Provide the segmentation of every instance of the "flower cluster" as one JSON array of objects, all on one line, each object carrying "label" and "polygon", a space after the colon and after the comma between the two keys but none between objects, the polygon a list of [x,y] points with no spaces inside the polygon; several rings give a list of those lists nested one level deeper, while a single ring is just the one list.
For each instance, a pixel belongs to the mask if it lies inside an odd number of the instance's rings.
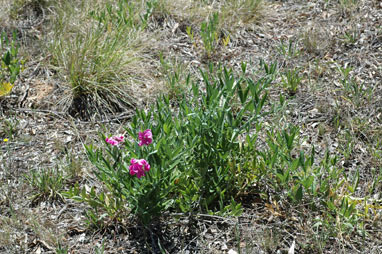
[{"label": "flower cluster", "polygon": [[118,145],[124,141],[124,136],[122,135],[120,136],[115,136],[110,138],[106,138],[106,140],[105,141],[113,146],[114,146]]},{"label": "flower cluster", "polygon": [[142,159],[138,160],[133,158],[132,160],[131,158],[131,164],[129,167],[130,173],[131,175],[135,175],[136,174],[138,178],[141,178],[143,176],[145,176],[145,172],[149,171],[150,170],[150,166],[146,160],[144,159]]},{"label": "flower cluster", "polygon": [[139,146],[146,145],[148,145],[152,143],[152,133],[150,129],[148,129],[143,132],[139,132],[139,137],[140,143],[139,141]]},{"label": "flower cluster", "polygon": [[[131,164],[129,167],[129,171],[131,175],[137,175],[138,179],[145,175],[145,172],[147,172],[150,170],[150,166],[148,162],[144,159],[138,159],[132,158],[130,162]],[[150,129],[148,129],[143,132],[139,132],[138,137],[139,141],[139,146],[151,144],[153,140],[152,139],[152,133]],[[118,145],[124,141],[124,136],[120,135],[122,136],[115,136],[110,138],[106,138],[106,142],[113,146],[114,146]]]}]

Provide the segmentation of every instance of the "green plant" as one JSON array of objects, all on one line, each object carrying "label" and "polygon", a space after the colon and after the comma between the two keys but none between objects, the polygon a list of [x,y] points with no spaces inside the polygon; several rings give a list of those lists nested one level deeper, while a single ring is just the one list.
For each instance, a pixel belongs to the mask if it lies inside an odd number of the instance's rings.
[{"label": "green plant", "polygon": [[277,68],[277,64],[276,62],[267,64],[264,60],[265,59],[260,59],[260,67],[262,67],[267,75],[273,76],[271,75],[276,75]]},{"label": "green plant", "polygon": [[16,32],[13,32],[13,36],[11,40],[10,40],[5,32],[2,32],[0,36],[0,55],[1,59],[0,62],[1,66],[0,67],[0,96],[7,95],[11,90],[20,72],[22,65],[23,61],[18,58],[18,46],[16,43]]},{"label": "green plant", "polygon": [[162,71],[166,78],[165,82],[166,82],[166,91],[169,96],[170,100],[175,100],[182,99],[183,95],[186,93],[188,88],[184,86],[190,82],[186,79],[190,79],[190,75],[185,75],[186,67],[183,63],[179,63],[177,59],[170,61],[165,60],[161,52],[159,56],[162,69]]},{"label": "green plant", "polygon": [[349,130],[345,130],[345,132],[342,139],[343,139],[343,143],[342,141],[339,148],[340,153],[343,155],[345,161],[350,160],[354,153],[354,149],[355,143],[354,136]]},{"label": "green plant", "polygon": [[350,72],[352,71],[352,67],[342,67],[338,65],[337,64],[337,69],[340,74],[341,74],[342,78],[340,82],[341,85],[344,90],[344,94],[343,98],[352,104],[356,107],[359,107],[365,103],[365,101],[370,101],[370,99],[373,93],[373,88],[369,87],[366,86],[365,83],[360,83],[354,78],[350,76]]},{"label": "green plant", "polygon": [[[178,202],[183,211],[188,211],[194,207],[198,207],[204,210],[219,210],[224,212],[227,202],[231,202],[228,210],[236,206],[232,199],[247,184],[252,181],[255,177],[251,171],[251,162],[245,159],[252,149],[256,139],[256,135],[246,135],[251,127],[258,126],[257,121],[261,114],[261,110],[268,96],[264,89],[269,85],[270,80],[262,79],[256,82],[249,78],[236,78],[231,71],[223,69],[216,79],[205,72],[201,72],[206,90],[206,94],[200,93],[198,86],[192,84],[193,98],[192,103],[185,103],[181,104],[180,118],[188,123],[182,132],[186,137],[187,147],[192,148],[192,163],[181,176],[180,183],[183,198]],[[233,103],[235,97],[239,99],[240,110],[234,110]],[[241,139],[245,140],[246,146]]]},{"label": "green plant", "polygon": [[[87,214],[89,222],[98,227],[104,226],[105,220],[122,222],[127,218],[134,218],[146,226],[168,210],[179,210],[185,213],[205,212],[223,214],[241,214],[241,205],[237,198],[255,186],[264,200],[271,199],[280,202],[287,202],[316,211],[323,211],[321,219],[330,225],[338,218],[349,225],[362,228],[362,217],[352,195],[357,187],[358,177],[350,178],[346,176],[343,169],[338,167],[337,157],[330,156],[328,151],[322,160],[316,161],[316,153],[314,145],[309,152],[298,149],[300,144],[299,129],[293,125],[283,129],[271,129],[267,132],[266,145],[259,148],[257,144],[257,137],[262,129],[261,118],[265,114],[262,110],[267,100],[267,88],[273,80],[272,75],[268,75],[255,81],[246,73],[246,64],[242,64],[242,72],[238,76],[231,70],[210,65],[208,71],[201,71],[203,83],[193,82],[188,78],[191,95],[182,97],[176,110],[172,110],[172,105],[168,96],[159,97],[154,106],[147,110],[138,110],[126,130],[126,136],[102,137],[106,142],[104,147],[91,145],[87,147],[88,158],[96,167],[94,172],[102,184],[102,188],[74,186],[67,194],[70,198],[88,203],[92,208]],[[151,164],[149,168],[140,177],[133,167],[136,158],[145,158],[141,165]],[[343,232],[344,226],[336,224],[340,227],[333,228],[334,232]],[[148,130],[152,131],[147,142],[142,140]],[[284,105],[285,99],[280,97],[280,103]],[[141,142],[137,142],[137,133]]]},{"label": "green plant", "polygon": [[299,74],[297,69],[293,70],[289,70],[284,73],[282,77],[282,86],[287,90],[290,95],[295,95],[301,82],[302,78]]},{"label": "green plant", "polygon": [[89,15],[101,24],[109,29],[117,29],[123,27],[127,27],[131,29],[144,30],[147,26],[150,17],[153,12],[154,8],[156,7],[157,1],[145,1],[146,6],[145,13],[140,15],[141,10],[144,9],[133,3],[133,1],[119,0],[116,2],[108,1],[105,5],[98,8],[89,12]]},{"label": "green plant", "polygon": [[100,247],[95,247],[95,253],[98,254],[104,254],[105,250],[105,245],[103,240],[102,243]]},{"label": "green plant", "polygon": [[[148,111],[138,110],[125,132],[130,136],[129,140],[134,140],[139,130],[148,129],[138,135],[140,139],[149,128],[152,132],[153,144],[143,147],[135,142],[119,142],[125,138],[120,135],[112,138],[103,137],[106,141],[106,148],[102,149],[91,145],[86,147],[89,159],[97,168],[94,172],[104,185],[102,189],[97,191],[94,187],[86,187],[81,188],[77,185],[67,192],[67,196],[79,201],[87,202],[93,209],[88,214],[89,223],[102,227],[102,221],[105,216],[109,218],[121,221],[126,210],[141,223],[147,225],[169,208],[178,208],[184,212],[192,212],[198,209],[214,212],[239,214],[241,205],[234,200],[235,196],[256,178],[251,171],[251,162],[245,159],[253,148],[256,136],[244,135],[255,125],[258,130],[257,120],[267,97],[265,90],[271,79],[262,79],[256,82],[249,78],[235,77],[231,70],[219,69],[218,77],[202,72],[206,93],[199,91],[199,84],[192,83],[192,98],[185,97],[179,103],[179,110],[174,112],[171,107],[169,96],[164,96],[158,99],[155,106]],[[149,171],[138,179],[134,175],[133,158],[144,158],[149,165]],[[239,110],[232,111],[232,103],[236,97],[242,106]],[[244,145],[240,137],[245,137],[245,142],[249,145]],[[188,78],[185,82],[192,82]]]},{"label": "green plant", "polygon": [[313,146],[308,156],[302,151],[296,150],[296,145],[300,143],[298,140],[298,129],[292,125],[288,129],[268,132],[267,149],[262,151],[257,151],[258,156],[256,162],[260,170],[259,182],[257,186],[262,182],[279,194],[275,198],[280,202],[286,200],[296,204],[304,205],[308,207],[313,211],[322,210],[322,215],[317,226],[321,226],[332,232],[331,234],[345,234],[351,228],[356,228],[362,235],[363,229],[363,220],[365,217],[363,210],[358,208],[360,201],[352,196],[359,184],[359,173],[350,179],[337,165],[338,160],[337,157],[330,156],[328,152],[319,162],[315,162],[315,149]]},{"label": "green plant", "polygon": [[58,246],[55,251],[56,254],[65,254],[70,253],[67,251],[69,251],[67,247],[62,247],[60,242],[59,244],[58,242]]},{"label": "green plant", "polygon": [[297,43],[295,42],[291,39],[289,39],[288,43],[286,43],[283,41],[281,41],[279,46],[278,49],[279,54],[284,55],[282,56],[290,58],[297,57],[300,53],[300,52],[297,47]]},{"label": "green plant", "polygon": [[140,16],[143,28],[146,28],[150,17],[152,14],[154,10],[157,6],[158,4],[157,0],[152,0],[154,1],[146,1],[146,12],[142,15]]},{"label": "green plant", "polygon": [[[203,44],[207,57],[211,57],[218,47],[220,42],[222,41],[224,46],[226,46],[229,42],[229,35],[228,35],[223,39],[220,38],[221,31],[219,28],[219,13],[214,13],[208,18],[210,19],[206,22],[202,22],[201,25],[200,30],[200,34]],[[192,35],[191,33],[189,36]]]},{"label": "green plant", "polygon": [[0,138],[6,138],[11,139],[15,138],[15,137],[19,131],[19,123],[20,121],[15,117],[11,117],[7,119],[2,119],[0,123]]},{"label": "green plant", "polygon": [[[88,213],[89,220],[95,224],[99,224],[101,219],[106,215],[117,220],[122,220],[120,216],[126,209],[126,202],[129,206],[128,211],[142,224],[147,225],[155,218],[156,218],[173,203],[172,195],[176,175],[178,174],[176,168],[181,159],[184,154],[183,149],[172,140],[166,139],[165,130],[158,127],[152,126],[154,143],[149,147],[141,147],[135,142],[125,142],[124,147],[114,146],[114,143],[107,143],[109,139],[103,137],[106,141],[106,154],[101,149],[90,146],[86,147],[89,159],[97,168],[96,175],[105,185],[105,190],[97,194],[94,188],[84,188],[80,189],[78,185],[71,189],[66,195],[78,201],[84,201],[90,204],[94,211]],[[153,112],[137,111],[137,115],[134,118],[131,127],[126,130],[129,135],[133,138],[137,135],[136,131],[141,124],[152,124],[147,121]],[[135,163],[132,158],[145,158],[150,165],[148,167],[149,171],[145,177],[138,174],[138,178],[132,175],[133,170],[132,165]],[[107,212],[100,215],[99,212]]]},{"label": "green plant", "polygon": [[356,28],[349,31],[344,31],[343,38],[345,43],[348,44],[352,45],[356,43],[358,40],[360,36],[360,34],[357,28]]},{"label": "green plant", "polygon": [[371,186],[369,188],[368,193],[372,194],[377,190],[381,189],[382,177],[382,168],[379,169],[379,173],[374,167],[372,170],[372,178],[373,180]]},{"label": "green plant", "polygon": [[76,157],[74,153],[69,151],[66,148],[65,151],[65,159],[64,163],[65,165],[63,169],[67,176],[71,179],[75,179],[79,178],[82,172],[82,159]]},{"label": "green plant", "polygon": [[194,47],[196,47],[196,43],[194,37],[195,39],[194,34],[194,30],[193,32],[191,26],[187,26],[186,31],[187,34],[190,39],[190,40]]},{"label": "green plant", "polygon": [[117,105],[118,101],[115,95],[121,95],[121,99],[120,104],[126,103],[131,104],[131,96],[126,96],[126,94],[122,96],[121,85],[122,79],[126,74],[126,70],[122,69],[132,59],[125,59],[122,53],[123,47],[120,43],[122,40],[122,30],[115,35],[105,36],[104,32],[98,28],[93,28],[95,29],[85,34],[78,34],[75,39],[74,43],[68,43],[63,40],[57,39],[58,44],[57,47],[59,55],[56,56],[63,68],[64,73],[66,73],[72,88],[73,96],[75,101],[83,99],[87,97],[95,97],[111,108],[110,101],[116,101],[114,108]]},{"label": "green plant", "polygon": [[54,201],[63,201],[63,197],[61,193],[64,186],[65,178],[62,172],[58,168],[54,169],[50,168],[48,169],[44,169],[36,170],[32,171],[29,175],[26,175],[26,178],[30,185],[36,189],[36,193],[31,197],[33,205],[45,200]]},{"label": "green plant", "polygon": [[91,17],[97,21],[108,29],[119,28],[123,26],[128,27],[132,29],[139,29],[140,26],[138,17],[136,15],[134,3],[123,0],[118,0],[116,4],[109,1],[105,5],[98,8],[89,12],[90,17]]},{"label": "green plant", "polygon": [[[0,150],[0,156],[2,156],[0,165],[4,170],[3,172],[6,177],[10,177],[11,173],[12,174],[11,170],[10,170],[14,162],[13,157],[13,150],[11,146],[10,142],[14,140],[11,139],[11,140],[7,137],[3,138],[0,138],[1,149]],[[11,189],[8,184],[3,186],[8,187],[8,189],[6,192],[7,194],[5,195],[7,200],[9,200],[9,197],[11,193]]]},{"label": "green plant", "polygon": [[352,67],[348,66],[343,67],[338,65],[337,64],[337,69],[340,74],[342,75],[343,79],[348,79],[349,77],[350,72],[352,71]]}]

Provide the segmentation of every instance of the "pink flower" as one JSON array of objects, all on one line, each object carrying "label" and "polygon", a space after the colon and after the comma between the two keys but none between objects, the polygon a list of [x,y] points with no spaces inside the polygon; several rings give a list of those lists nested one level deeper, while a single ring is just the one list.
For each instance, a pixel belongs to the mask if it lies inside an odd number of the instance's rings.
[{"label": "pink flower", "polygon": [[113,137],[114,139],[115,140],[119,142],[123,142],[124,141],[124,137],[122,134],[121,136],[117,136]]},{"label": "pink flower", "polygon": [[145,171],[149,171],[150,170],[150,166],[146,160],[142,159],[138,160],[133,158],[132,160],[131,158],[131,165],[129,166],[129,170],[131,175],[135,175],[136,174],[138,178],[141,178],[143,176],[145,176]]},{"label": "pink flower", "polygon": [[120,136],[115,136],[110,138],[106,138],[105,141],[113,146],[114,146],[118,145],[124,141],[124,136],[122,135]]},{"label": "pink flower", "polygon": [[146,145],[148,145],[152,143],[152,133],[150,129],[148,129],[143,132],[139,132],[139,137],[140,143],[139,141],[139,146]]},{"label": "pink flower", "polygon": [[118,141],[115,140],[111,138],[106,138],[106,140],[105,141],[113,146],[118,145]]}]

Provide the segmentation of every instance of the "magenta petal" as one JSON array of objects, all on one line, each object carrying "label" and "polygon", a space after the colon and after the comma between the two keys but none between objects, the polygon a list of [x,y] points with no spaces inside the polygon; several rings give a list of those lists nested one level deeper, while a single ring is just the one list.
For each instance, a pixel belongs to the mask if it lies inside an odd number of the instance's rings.
[{"label": "magenta petal", "polygon": [[124,136],[115,136],[113,139],[118,142],[123,142],[124,138]]},{"label": "magenta petal", "polygon": [[144,166],[144,170],[147,171],[151,170],[150,169],[150,166],[146,160],[143,160],[142,162]]},{"label": "magenta petal", "polygon": [[138,171],[137,173],[137,177],[140,178],[143,176],[145,176],[145,175],[144,171]]},{"label": "magenta petal", "polygon": [[139,146],[146,145],[148,145],[152,143],[152,133],[150,129],[148,129],[143,132],[139,132],[138,139],[139,137],[140,143],[139,141]]},{"label": "magenta petal", "polygon": [[110,144],[114,146],[119,144],[118,143],[118,142],[111,138],[110,139],[108,138],[107,137],[105,141]]},{"label": "magenta petal", "polygon": [[124,136],[120,135],[122,136],[115,136],[110,138],[106,138],[105,141],[110,144],[114,146],[119,145],[119,143],[123,142],[124,138]]},{"label": "magenta petal", "polygon": [[136,160],[138,159],[132,158],[130,162],[132,164],[129,166],[129,170],[131,175],[137,175],[138,178],[140,178],[143,176],[145,176],[145,171],[149,171],[150,170],[150,166],[146,160],[142,159]]}]

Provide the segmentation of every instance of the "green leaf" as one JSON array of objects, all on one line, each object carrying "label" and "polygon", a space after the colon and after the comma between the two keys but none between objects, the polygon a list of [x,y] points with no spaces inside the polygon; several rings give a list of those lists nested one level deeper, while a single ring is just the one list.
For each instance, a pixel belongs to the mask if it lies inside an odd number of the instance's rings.
[{"label": "green leaf", "polygon": [[7,51],[5,55],[3,57],[3,59],[2,59],[6,66],[9,66],[11,62],[11,56],[9,51]]},{"label": "green leaf", "polygon": [[247,67],[247,63],[245,62],[241,62],[241,69],[243,74],[247,73],[246,72]]},{"label": "green leaf", "polygon": [[302,185],[300,185],[295,194],[295,200],[297,201],[301,201],[303,196],[303,190]]},{"label": "green leaf", "polygon": [[305,189],[309,190],[312,187],[314,179],[314,176],[310,176],[306,178],[305,178],[303,182],[302,183]]},{"label": "green leaf", "polygon": [[336,209],[336,208],[333,202],[329,200],[327,200],[326,203],[327,207],[332,211],[335,211]]}]

